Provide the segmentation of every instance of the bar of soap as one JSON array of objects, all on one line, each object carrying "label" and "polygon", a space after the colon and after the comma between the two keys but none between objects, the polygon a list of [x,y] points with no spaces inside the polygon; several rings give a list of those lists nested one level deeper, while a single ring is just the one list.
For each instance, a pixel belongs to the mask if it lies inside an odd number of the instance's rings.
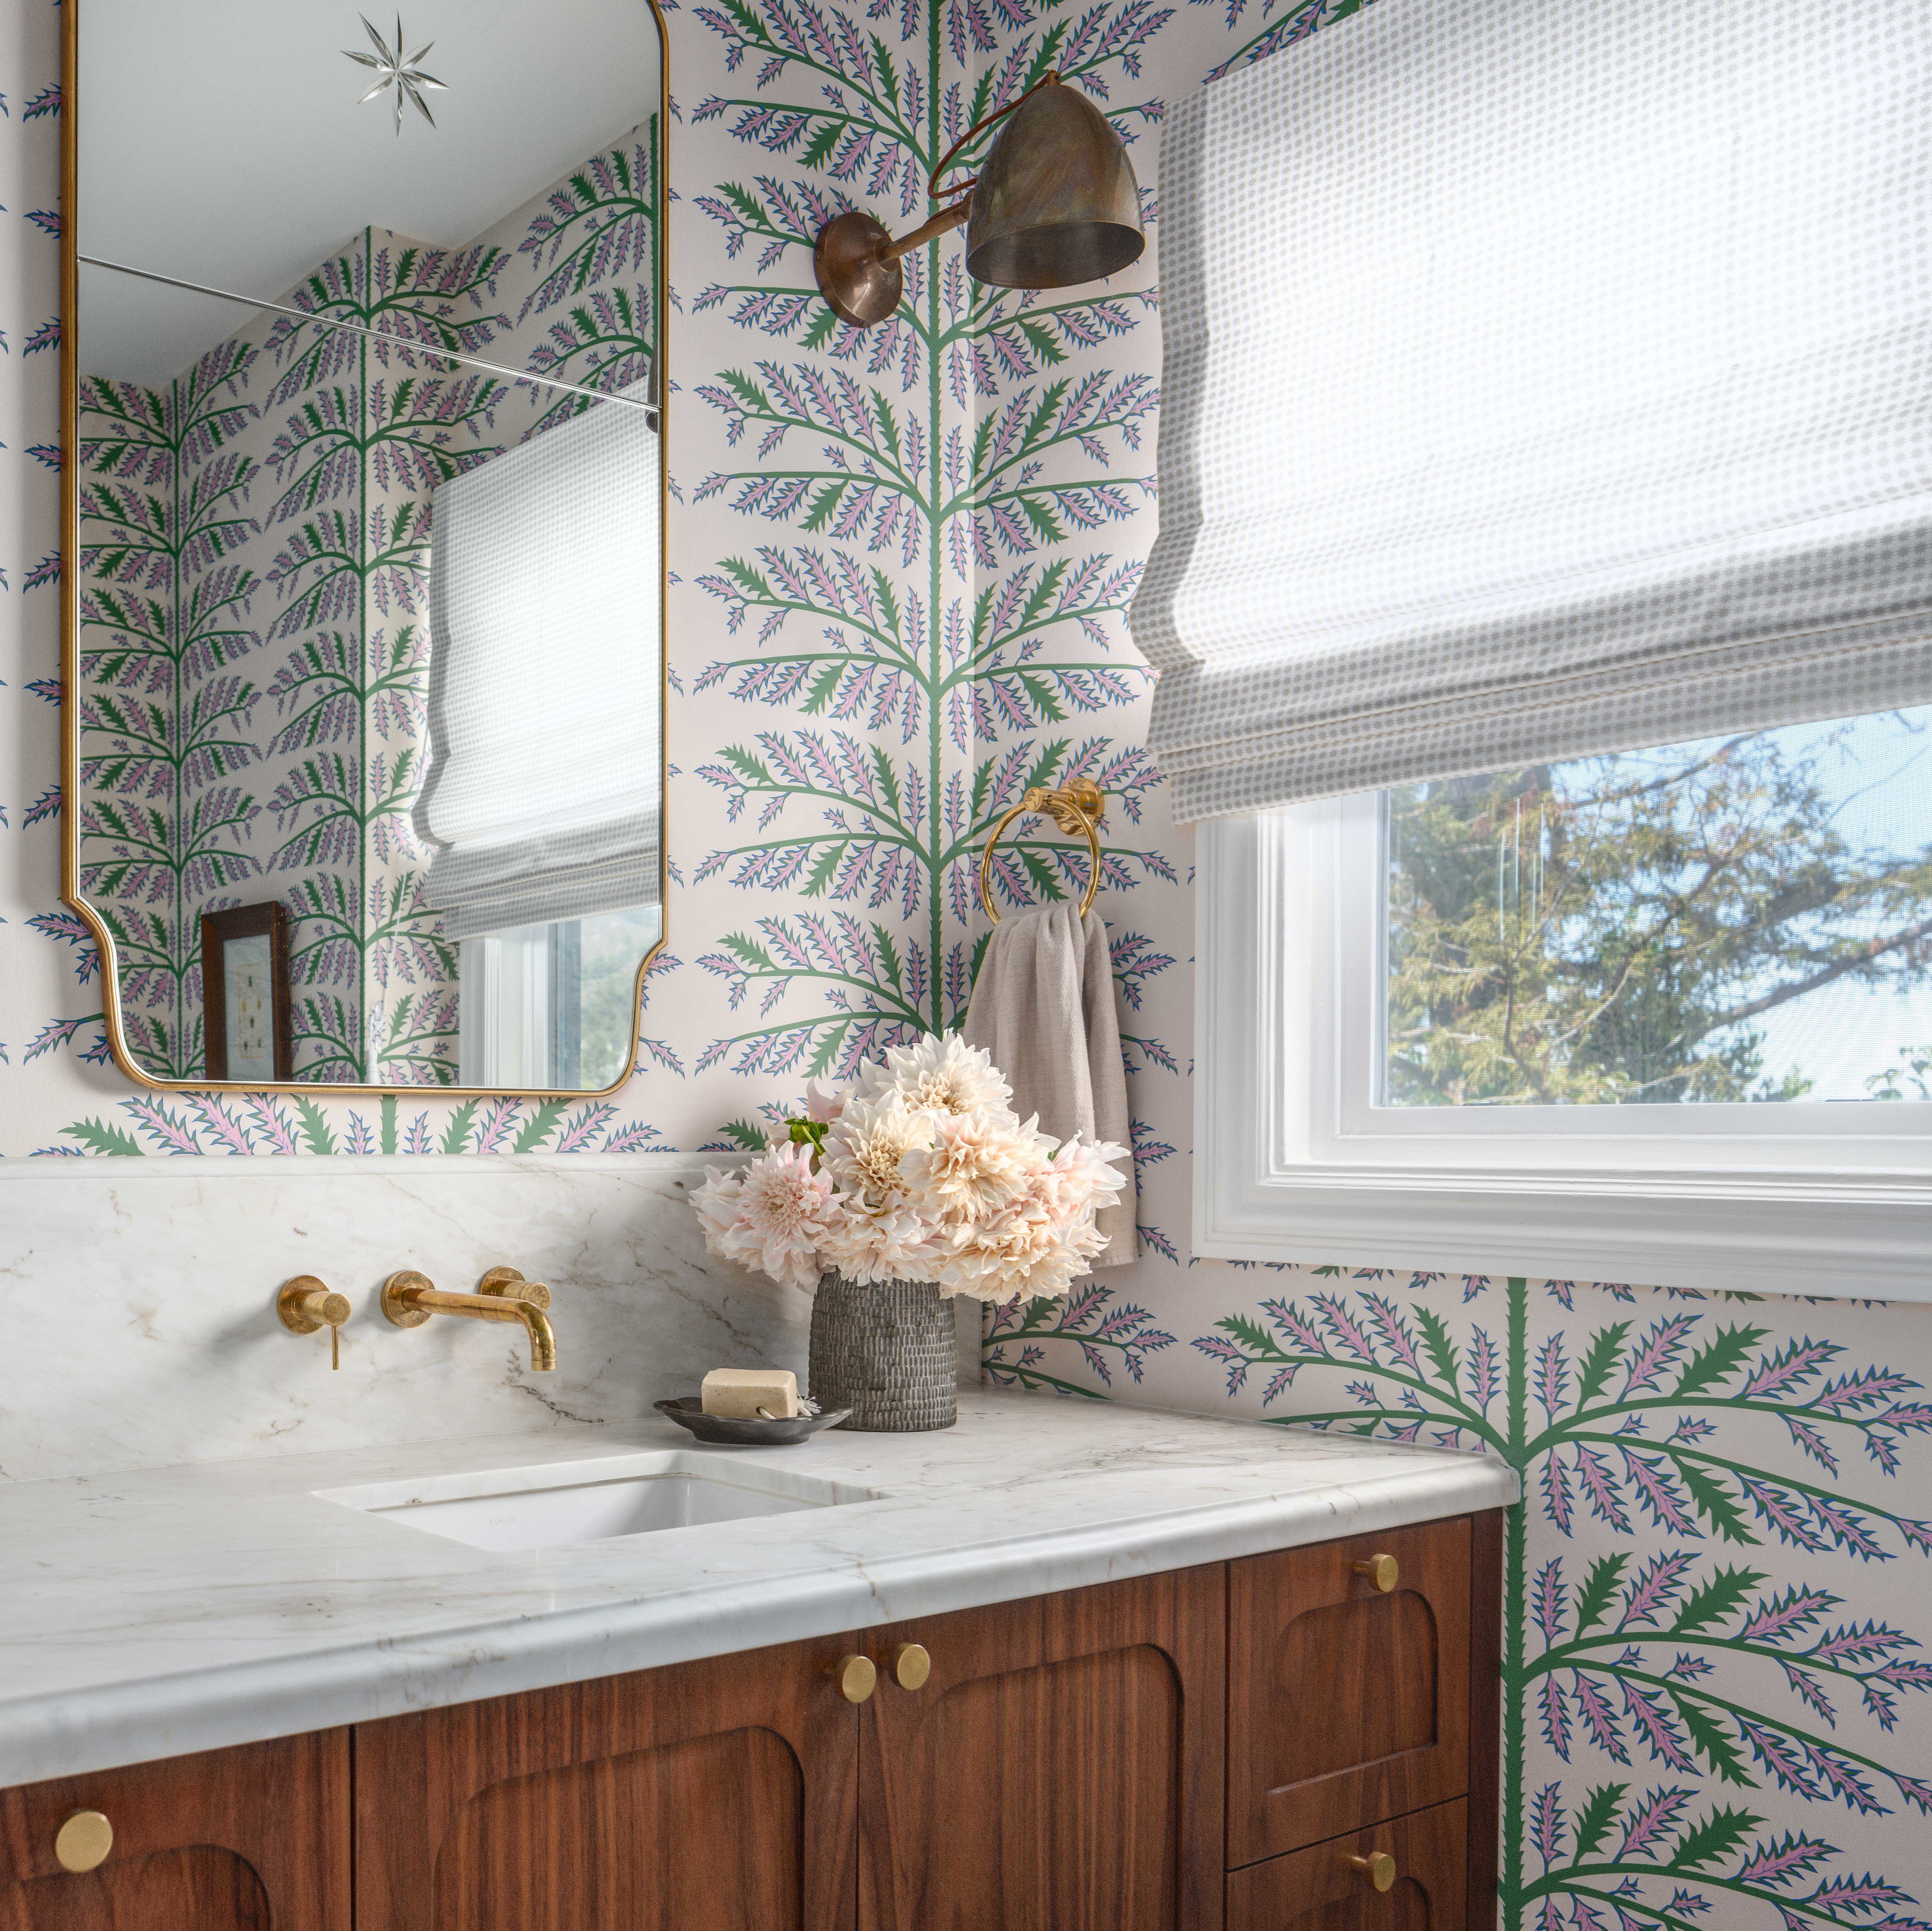
[{"label": "bar of soap", "polygon": [[[796,1374],[788,1370],[724,1368],[712,1370],[704,1377],[701,1392],[702,1409],[708,1415],[742,1419],[790,1419],[800,1414],[800,1404]],[[758,1415],[760,1407],[766,1411],[766,1417]]]}]

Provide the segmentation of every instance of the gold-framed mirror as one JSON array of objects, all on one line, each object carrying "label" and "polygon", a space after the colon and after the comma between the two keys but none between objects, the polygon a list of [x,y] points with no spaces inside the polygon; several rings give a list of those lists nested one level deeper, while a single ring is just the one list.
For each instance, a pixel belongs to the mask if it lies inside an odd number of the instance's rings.
[{"label": "gold-framed mirror", "polygon": [[614,1092],[631,1075],[644,976],[664,939],[668,36],[656,0],[417,0],[366,16],[355,0],[66,0],[64,156],[64,893],[100,943],[106,1034],[116,1063],[144,1086],[574,1096]]}]

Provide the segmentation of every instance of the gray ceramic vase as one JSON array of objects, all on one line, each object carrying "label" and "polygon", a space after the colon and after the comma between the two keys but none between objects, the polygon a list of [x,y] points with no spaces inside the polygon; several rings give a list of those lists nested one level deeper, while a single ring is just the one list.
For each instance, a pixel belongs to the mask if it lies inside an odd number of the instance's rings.
[{"label": "gray ceramic vase", "polygon": [[812,1306],[808,1374],[811,1394],[823,1409],[850,1408],[851,1415],[838,1426],[852,1431],[882,1432],[922,1432],[951,1427],[956,1420],[957,1365],[952,1303],[932,1284],[900,1281],[867,1285],[830,1271],[823,1275]]}]

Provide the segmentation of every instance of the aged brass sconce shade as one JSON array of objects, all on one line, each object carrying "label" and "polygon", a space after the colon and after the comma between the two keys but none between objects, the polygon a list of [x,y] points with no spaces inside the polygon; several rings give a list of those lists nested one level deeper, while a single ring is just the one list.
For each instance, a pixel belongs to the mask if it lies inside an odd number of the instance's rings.
[{"label": "aged brass sconce shade", "polygon": [[[1133,263],[1144,250],[1137,182],[1124,144],[1104,115],[1085,94],[1050,72],[1020,98],[968,130],[928,181],[932,199],[960,197],[915,231],[896,241],[880,222],[858,210],[838,215],[820,234],[814,253],[819,290],[842,319],[856,327],[869,328],[895,312],[902,295],[901,256],[965,223],[968,268],[975,279],[997,286],[1036,290],[1073,285],[1109,276]],[[942,184],[939,178],[954,154],[988,125],[1006,119],[976,178]]]}]

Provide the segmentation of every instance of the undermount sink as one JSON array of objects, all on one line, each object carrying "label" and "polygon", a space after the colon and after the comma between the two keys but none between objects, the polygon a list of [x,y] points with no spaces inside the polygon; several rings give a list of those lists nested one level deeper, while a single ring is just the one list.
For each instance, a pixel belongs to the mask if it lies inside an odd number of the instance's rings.
[{"label": "undermount sink", "polygon": [[680,1450],[315,1492],[319,1499],[379,1516],[405,1527],[490,1551],[510,1552],[609,1540],[870,1501],[876,1492],[856,1485],[721,1455]]}]

